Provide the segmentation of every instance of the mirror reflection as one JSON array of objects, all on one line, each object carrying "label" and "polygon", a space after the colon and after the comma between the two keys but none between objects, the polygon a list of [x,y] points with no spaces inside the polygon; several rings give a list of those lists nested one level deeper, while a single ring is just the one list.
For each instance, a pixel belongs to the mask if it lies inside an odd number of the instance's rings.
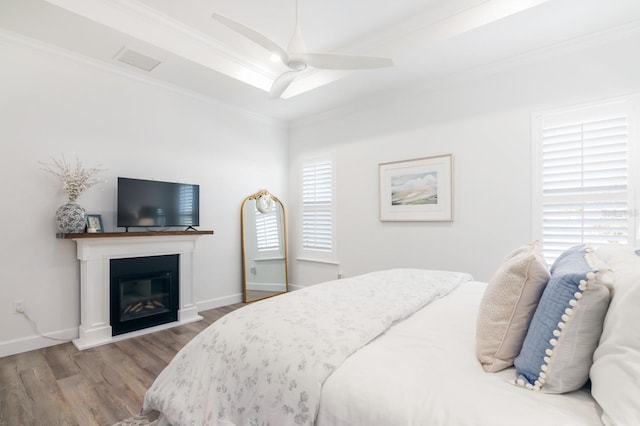
[{"label": "mirror reflection", "polygon": [[241,221],[243,256],[244,294],[244,302],[251,302],[280,294],[288,291],[286,234],[285,223],[285,210],[280,200],[265,190],[249,196],[243,201],[241,209]]}]

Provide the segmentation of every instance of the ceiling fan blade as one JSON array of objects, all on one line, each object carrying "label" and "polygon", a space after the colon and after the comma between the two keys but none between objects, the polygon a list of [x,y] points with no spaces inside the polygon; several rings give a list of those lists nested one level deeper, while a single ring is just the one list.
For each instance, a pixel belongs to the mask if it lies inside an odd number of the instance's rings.
[{"label": "ceiling fan blade", "polygon": [[283,49],[267,37],[260,33],[238,22],[217,13],[213,13],[212,18],[218,21],[229,28],[268,50],[273,53],[278,54],[285,64],[288,62],[288,56],[285,50]]},{"label": "ceiling fan blade", "polygon": [[269,98],[271,99],[276,99],[280,97],[298,75],[300,71],[289,71],[283,73],[275,79],[271,87]]},{"label": "ceiling fan blade", "polygon": [[340,70],[348,70],[367,69],[389,67],[394,65],[393,60],[389,58],[343,55],[319,53],[305,53],[299,54],[295,53],[295,58],[300,60],[310,66],[321,69]]}]

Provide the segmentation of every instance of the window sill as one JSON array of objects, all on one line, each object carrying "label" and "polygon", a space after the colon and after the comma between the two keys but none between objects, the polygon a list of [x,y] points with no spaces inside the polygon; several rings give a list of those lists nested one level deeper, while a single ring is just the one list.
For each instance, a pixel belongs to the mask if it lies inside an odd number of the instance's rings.
[{"label": "window sill", "polygon": [[296,260],[301,261],[319,263],[338,265],[340,264],[338,261],[334,260],[321,259],[317,258],[303,257],[297,257]]},{"label": "window sill", "polygon": [[284,256],[274,256],[272,257],[268,257],[256,258],[253,260],[257,262],[261,261],[265,261],[280,260],[284,260]]}]

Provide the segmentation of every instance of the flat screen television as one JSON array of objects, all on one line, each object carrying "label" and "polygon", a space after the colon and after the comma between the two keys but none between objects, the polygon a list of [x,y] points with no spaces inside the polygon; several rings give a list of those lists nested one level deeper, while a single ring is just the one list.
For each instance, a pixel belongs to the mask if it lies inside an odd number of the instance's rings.
[{"label": "flat screen television", "polygon": [[181,226],[188,227],[199,226],[199,185],[157,181],[118,177],[117,188],[117,226],[126,228],[133,227],[177,227]]}]

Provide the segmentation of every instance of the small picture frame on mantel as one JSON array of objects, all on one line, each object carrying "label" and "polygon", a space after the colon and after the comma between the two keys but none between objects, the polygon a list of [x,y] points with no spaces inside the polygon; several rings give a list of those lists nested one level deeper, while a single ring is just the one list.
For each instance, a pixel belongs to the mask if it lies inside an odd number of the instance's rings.
[{"label": "small picture frame on mantel", "polygon": [[100,214],[86,214],[87,228],[87,233],[100,233],[104,232],[102,217]]}]

